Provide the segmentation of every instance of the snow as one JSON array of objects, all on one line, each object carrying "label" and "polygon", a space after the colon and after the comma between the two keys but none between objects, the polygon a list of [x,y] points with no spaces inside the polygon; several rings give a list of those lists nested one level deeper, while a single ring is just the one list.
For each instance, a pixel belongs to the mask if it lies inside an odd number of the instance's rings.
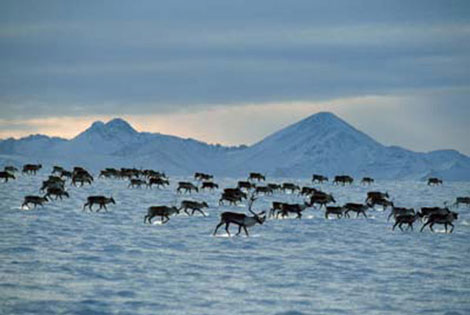
[{"label": "snow", "polygon": [[[384,313],[468,314],[470,310],[470,266],[469,261],[470,209],[462,206],[458,209],[459,217],[453,234],[418,232],[421,224],[417,223],[414,231],[391,231],[392,223],[387,221],[388,211],[370,211],[367,219],[324,219],[324,211],[307,209],[303,219],[268,220],[249,229],[250,237],[227,237],[222,226],[217,237],[211,235],[223,211],[247,212],[246,205],[218,207],[219,191],[194,194],[175,194],[177,181],[192,181],[192,177],[170,176],[171,187],[163,189],[127,189],[127,181],[96,179],[93,185],[79,188],[66,184],[71,198],[47,203],[45,207],[27,211],[18,209],[25,194],[37,194],[40,184],[49,174],[49,170],[43,169],[35,176],[18,175],[17,180],[0,184],[0,229],[2,233],[0,240],[1,312],[12,314],[35,313],[108,313],[139,314],[171,313],[186,314],[273,314]],[[397,206],[407,207],[440,206],[458,197],[470,195],[470,183],[446,183],[442,186],[430,187],[422,181],[379,181],[370,187],[357,184],[345,187],[326,184],[315,186],[334,195],[338,203],[363,202],[368,190],[388,191]],[[167,224],[143,224],[147,207],[154,205],[178,205],[184,199],[207,201],[210,207],[204,211],[210,216],[173,216]],[[117,205],[109,204],[109,212],[82,212],[87,196],[98,194],[113,196]],[[269,209],[272,201],[303,202],[299,195],[278,193],[273,196],[262,196],[252,205],[255,212]],[[232,187],[242,178],[216,177],[215,181],[223,188]],[[297,178],[268,178],[268,182],[292,182],[305,186],[311,182]]]},{"label": "snow", "polygon": [[19,167],[26,160],[31,163],[40,162],[44,165],[60,164],[68,167],[79,165],[97,170],[107,167],[136,167],[160,169],[172,174],[187,175],[200,171],[223,176],[241,176],[250,171],[257,171],[271,176],[307,178],[314,172],[331,177],[341,174],[347,174],[357,177],[370,176],[380,179],[425,180],[431,176],[439,177],[445,180],[470,181],[470,158],[454,150],[442,150],[426,153],[415,152],[395,146],[386,147],[331,113],[318,113],[285,128],[248,147],[234,148],[211,145],[192,139],[183,139],[178,137],[137,131],[124,120],[117,118],[105,123],[99,121],[73,139],[67,140],[42,136],[32,136],[18,140],[10,139],[0,141],[0,166],[12,162]]}]

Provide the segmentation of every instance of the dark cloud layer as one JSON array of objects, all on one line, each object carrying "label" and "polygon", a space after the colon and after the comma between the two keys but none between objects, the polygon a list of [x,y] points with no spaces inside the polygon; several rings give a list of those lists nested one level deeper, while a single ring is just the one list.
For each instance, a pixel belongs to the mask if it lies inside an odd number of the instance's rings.
[{"label": "dark cloud layer", "polygon": [[84,1],[69,3],[61,1],[2,1],[0,13],[0,88],[1,116],[9,118],[48,116],[52,111],[58,114],[107,114],[110,110],[124,114],[169,111],[199,104],[236,104],[250,102],[309,100],[313,101],[371,94],[393,94],[405,89],[433,89],[469,86],[470,11],[468,1],[335,1],[324,3],[305,1],[146,1],[137,3],[110,1]]}]

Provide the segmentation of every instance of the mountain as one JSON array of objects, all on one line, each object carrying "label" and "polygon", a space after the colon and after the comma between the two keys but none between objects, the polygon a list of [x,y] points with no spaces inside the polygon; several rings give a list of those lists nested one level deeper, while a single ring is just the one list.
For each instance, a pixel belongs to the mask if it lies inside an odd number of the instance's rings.
[{"label": "mountain", "polygon": [[68,167],[79,165],[97,170],[106,167],[139,167],[163,170],[171,174],[187,175],[197,171],[209,172],[221,176],[246,176],[249,171],[258,171],[274,177],[310,177],[312,173],[320,173],[331,177],[337,174],[349,174],[356,177],[369,176],[385,179],[412,179],[423,180],[433,175],[448,180],[470,180],[470,158],[454,150],[442,150],[425,153],[415,152],[396,146],[385,146],[331,113],[317,113],[270,135],[252,146],[230,147],[211,145],[200,141],[155,133],[139,132],[124,120],[118,118],[105,123],[98,121],[71,140],[37,135],[16,140],[10,139],[0,141],[0,165],[41,161],[45,164],[59,164]]}]

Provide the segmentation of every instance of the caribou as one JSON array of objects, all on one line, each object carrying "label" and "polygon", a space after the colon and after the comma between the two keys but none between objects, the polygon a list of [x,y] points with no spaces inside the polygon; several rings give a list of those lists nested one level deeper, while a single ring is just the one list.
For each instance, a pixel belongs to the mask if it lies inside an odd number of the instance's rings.
[{"label": "caribou", "polygon": [[300,187],[299,186],[292,183],[283,183],[282,186],[281,190],[285,193],[286,191],[290,190],[292,194],[296,191],[300,191]]},{"label": "caribou", "polygon": [[396,218],[395,219],[400,216],[409,215],[415,215],[416,213],[414,209],[410,208],[396,207],[392,207],[392,209],[387,219],[388,222],[392,216],[393,217]]},{"label": "caribou", "polygon": [[249,235],[247,227],[251,227],[258,223],[259,225],[263,224],[266,219],[265,211],[261,211],[260,213],[256,213],[251,209],[253,204],[256,199],[253,195],[249,202],[248,211],[254,215],[252,216],[248,216],[244,214],[240,213],[230,212],[224,212],[220,215],[221,219],[219,223],[214,230],[213,235],[216,235],[218,228],[224,224],[225,224],[225,230],[230,237],[229,226],[232,223],[238,225],[239,229],[236,235],[240,235],[242,227],[248,237]]},{"label": "caribou", "polygon": [[282,211],[283,207],[283,205],[286,203],[280,202],[272,202],[272,207],[269,212],[269,217],[275,216],[278,217],[278,212]]},{"label": "caribou", "polygon": [[45,197],[49,197],[52,195],[54,195],[56,200],[60,198],[62,201],[62,197],[64,196],[68,198],[70,197],[68,193],[63,188],[57,187],[49,187],[48,189],[47,187],[47,192],[45,196]]},{"label": "caribou", "polygon": [[327,206],[326,209],[325,214],[325,218],[328,219],[330,214],[333,214],[337,216],[337,218],[342,218],[345,212],[345,208],[337,206]]},{"label": "caribou", "polygon": [[93,178],[89,175],[85,175],[84,173],[80,173],[78,174],[73,174],[72,177],[72,185],[76,186],[77,188],[77,183],[80,183],[80,187],[84,185],[86,183],[91,185],[93,181]]},{"label": "caribou", "polygon": [[389,196],[388,192],[384,193],[376,191],[372,191],[367,193],[367,197],[365,201],[367,203],[368,203],[374,199],[388,199],[389,197]]},{"label": "caribou", "polygon": [[454,206],[459,207],[461,203],[462,204],[466,204],[468,208],[469,206],[470,208],[470,197],[457,197],[456,199],[456,203],[455,201]]},{"label": "caribou", "polygon": [[[200,212],[203,216],[207,216],[206,215],[202,209],[204,208],[208,208],[209,206],[205,201],[201,202],[186,200],[185,200],[181,202],[181,207],[180,205],[179,211],[183,210],[189,217],[189,215],[193,216],[196,211]],[[192,209],[192,213],[190,215],[188,211],[188,209]]]},{"label": "caribou", "polygon": [[293,213],[298,214],[296,218],[301,219],[302,215],[301,213],[302,211],[311,206],[307,203],[302,204],[294,204],[282,203],[282,206],[281,211],[276,214],[276,218],[278,218],[279,214],[280,214],[282,218],[283,218],[289,215],[289,213]]},{"label": "caribou", "polygon": [[448,212],[450,213],[443,214],[437,213],[439,214],[431,214],[428,219],[426,223],[422,226],[420,232],[422,232],[425,227],[429,225],[431,231],[434,232],[433,227],[434,224],[444,224],[445,226],[445,231],[447,234],[447,226],[450,225],[451,229],[448,233],[452,233],[454,229],[453,221],[458,219],[458,213],[454,212]]},{"label": "caribou", "polygon": [[373,184],[375,180],[373,178],[369,177],[363,177],[361,181],[361,184],[366,185],[366,184],[369,185]]},{"label": "caribou", "polygon": [[151,177],[147,185],[150,189],[154,184],[157,185],[157,188],[163,187],[163,189],[165,185],[169,185],[169,181],[168,180],[161,177]]},{"label": "caribou", "polygon": [[172,207],[166,206],[152,206],[147,209],[147,214],[144,218],[144,223],[148,222],[147,221],[151,224],[151,219],[156,216],[161,216],[161,223],[164,224],[166,223],[171,219],[168,217],[174,214],[179,214],[179,210],[177,207],[173,206]]},{"label": "caribou", "polygon": [[28,195],[24,197],[24,201],[20,208],[23,208],[24,206],[28,206],[28,204],[33,204],[34,206],[35,209],[37,205],[39,205],[43,207],[43,203],[49,201],[46,196],[41,197],[41,196],[32,195]]},{"label": "caribou", "polygon": [[184,190],[184,192],[188,192],[191,193],[192,191],[193,190],[197,192],[199,192],[198,186],[197,188],[194,184],[193,184],[189,182],[179,182],[178,184],[177,193],[181,193],[181,190]]},{"label": "caribou", "polygon": [[110,198],[100,195],[96,195],[98,196],[90,196],[87,198],[87,202],[85,203],[83,207],[83,211],[85,211],[87,206],[91,212],[92,211],[92,207],[95,203],[99,205],[99,208],[95,211],[97,212],[103,208],[107,211],[107,209],[106,205],[110,203],[116,204],[115,203],[115,199],[114,201],[113,197],[108,197]]},{"label": "caribou", "polygon": [[31,174],[36,175],[37,171],[42,168],[42,165],[40,164],[26,164],[23,166],[22,173],[25,174]]},{"label": "caribou", "polygon": [[204,181],[202,184],[201,189],[204,190],[207,188],[211,190],[211,191],[215,189],[218,189],[219,188],[218,184],[215,183],[210,181]]},{"label": "caribou", "polygon": [[351,177],[347,175],[342,175],[344,176],[335,176],[335,178],[333,182],[333,184],[338,185],[338,184],[342,184],[344,187],[347,184],[351,185],[353,183],[354,179]]},{"label": "caribou", "polygon": [[268,183],[267,186],[268,187],[272,189],[274,191],[272,192],[279,191],[281,189],[281,185],[274,183]]},{"label": "caribou", "polygon": [[376,205],[378,205],[382,206],[383,210],[385,210],[389,207],[394,207],[394,203],[384,198],[372,198],[367,202],[367,206],[371,208],[375,208]]},{"label": "caribou", "polygon": [[201,180],[199,181],[208,180],[206,181],[213,179],[213,175],[202,173],[196,172],[194,175],[195,180]]},{"label": "caribou", "polygon": [[322,176],[324,175],[313,174],[312,177],[312,182],[315,183],[319,183],[321,184],[326,181],[327,183],[328,181],[328,177]]},{"label": "caribou", "polygon": [[402,226],[404,224],[408,224],[408,229],[414,230],[413,229],[413,223],[420,217],[419,214],[403,214],[395,217],[395,223],[392,228],[393,231],[397,225],[399,227],[401,231],[403,231]]},{"label": "caribou", "polygon": [[254,180],[261,181],[265,181],[266,179],[265,175],[263,175],[259,173],[257,173],[251,172],[249,175],[248,180]]},{"label": "caribou", "polygon": [[273,195],[273,189],[267,186],[259,186],[257,187],[256,188],[254,194],[258,195],[258,194],[262,193],[266,195]]},{"label": "caribou", "polygon": [[238,194],[233,194],[225,192],[224,192],[219,200],[219,205],[223,205],[223,201],[228,201],[230,205],[236,205],[238,201],[239,202],[242,202],[243,198],[242,195]]},{"label": "caribou", "polygon": [[319,204],[320,205],[320,209],[324,206],[326,209],[327,204],[332,203],[336,203],[336,201],[333,196],[334,195],[329,194],[319,191],[318,190],[315,194],[311,195],[310,200],[310,205],[316,209],[315,204]]},{"label": "caribou", "polygon": [[424,218],[425,219],[429,218],[432,215],[437,214],[441,215],[445,215],[451,212],[449,208],[445,207],[446,208],[436,207],[422,207],[420,213],[420,217]]},{"label": "caribou", "polygon": [[7,171],[0,171],[0,179],[4,179],[5,184],[9,179],[13,179],[13,180],[17,178],[11,173]]},{"label": "caribou", "polygon": [[359,217],[360,214],[364,214],[362,215],[367,218],[366,211],[368,208],[368,206],[363,204],[353,203],[348,203],[343,206],[346,210],[345,212],[345,216],[349,218],[349,212],[351,211],[356,213],[356,217]]},{"label": "caribou", "polygon": [[240,189],[244,188],[245,189],[250,190],[254,188],[256,188],[256,186],[255,184],[248,181],[239,181],[237,185],[238,188]]},{"label": "caribou", "polygon": [[434,185],[442,185],[443,183],[443,181],[441,179],[437,178],[429,178],[428,181],[427,185],[429,186]]},{"label": "caribou", "polygon": [[148,183],[144,180],[132,178],[129,183],[128,188],[136,188],[134,187],[140,188],[143,186],[141,185],[148,186]]}]

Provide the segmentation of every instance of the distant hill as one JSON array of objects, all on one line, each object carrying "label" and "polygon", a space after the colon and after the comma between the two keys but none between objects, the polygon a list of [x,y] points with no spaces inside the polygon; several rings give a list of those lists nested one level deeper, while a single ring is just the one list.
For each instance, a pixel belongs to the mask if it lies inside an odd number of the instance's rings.
[{"label": "distant hill", "polygon": [[383,179],[412,179],[423,180],[431,176],[441,177],[445,180],[470,180],[470,158],[454,150],[442,150],[425,153],[421,153],[394,146],[386,147],[331,113],[319,113],[308,117],[269,136],[252,146],[230,147],[211,145],[200,141],[155,133],[138,132],[127,122],[118,118],[105,123],[99,121],[95,122],[87,129],[71,140],[35,135],[16,140],[12,138],[0,141],[0,165],[31,163],[40,162],[45,165],[59,164],[68,167],[79,165],[96,170],[106,167],[133,167],[152,168],[165,171],[170,174],[183,175],[191,174],[196,171],[210,172],[220,176],[244,176],[251,171],[258,171],[274,177],[310,177],[313,172],[332,176],[339,174],[350,174],[356,177],[367,176]]}]

